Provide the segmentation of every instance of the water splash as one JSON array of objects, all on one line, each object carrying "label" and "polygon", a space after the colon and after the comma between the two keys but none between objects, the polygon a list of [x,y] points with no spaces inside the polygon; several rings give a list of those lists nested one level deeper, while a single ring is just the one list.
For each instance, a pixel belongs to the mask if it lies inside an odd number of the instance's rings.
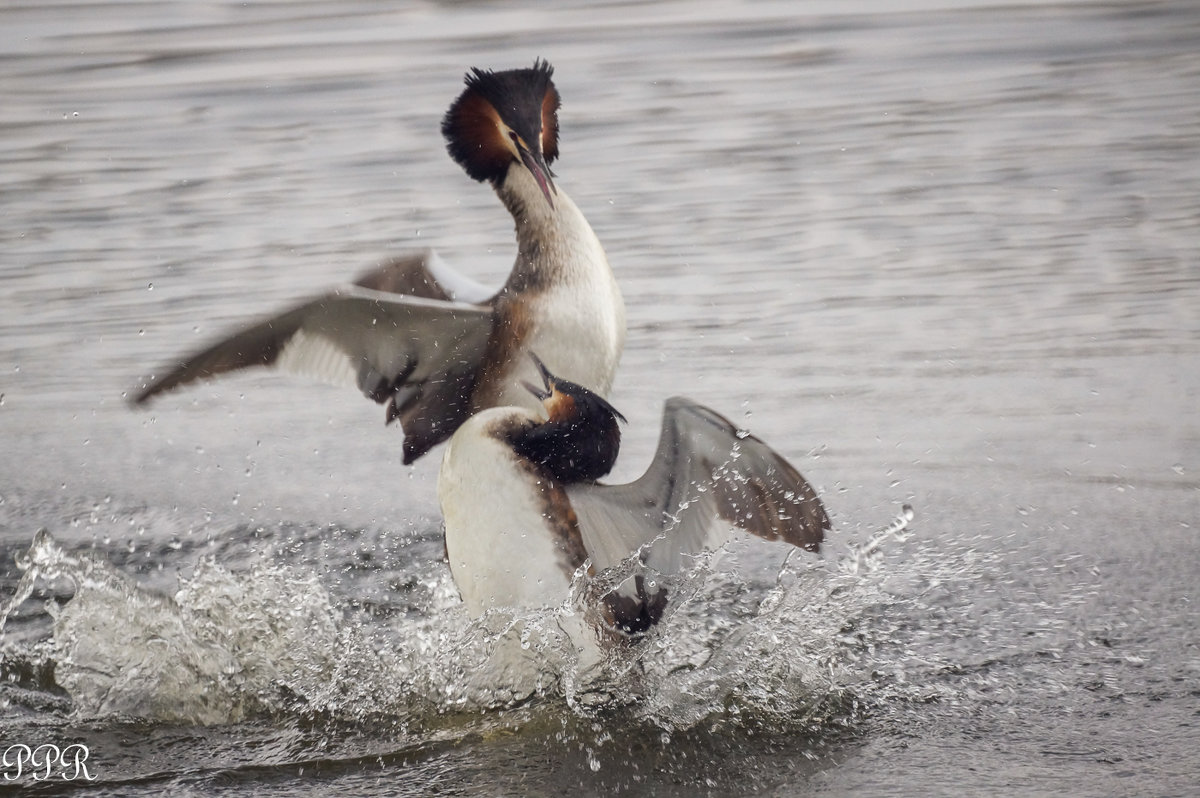
[{"label": "water splash", "polygon": [[849,555],[840,562],[840,568],[845,572],[853,574],[867,573],[876,569],[881,563],[884,544],[891,540],[900,543],[906,542],[911,536],[909,526],[916,516],[911,505],[905,504],[896,518],[888,525],[871,536],[861,545],[851,545]]},{"label": "water splash", "polygon": [[[906,504],[896,519],[838,560],[823,562],[792,548],[779,568],[774,586],[758,599],[747,589],[740,576],[716,567],[724,551],[710,551],[696,557],[682,575],[660,578],[671,597],[665,616],[639,644],[607,662],[607,674],[625,698],[636,690],[636,715],[662,729],[687,730],[709,721],[741,715],[794,728],[798,725],[816,729],[830,723],[848,723],[867,688],[873,670],[846,649],[862,645],[845,634],[862,616],[898,602],[881,577],[884,544],[909,540],[914,511]],[[597,595],[612,590],[639,570],[637,552],[619,566],[587,581],[577,577],[574,593],[586,589]],[[586,712],[594,705],[573,699],[595,694],[596,685],[565,684],[569,704]]]},{"label": "water splash", "polygon": [[[416,617],[396,617],[383,629],[336,605],[316,575],[295,568],[260,562],[237,574],[208,559],[201,559],[171,597],[148,590],[98,556],[68,553],[43,529],[17,563],[23,574],[0,619],[0,623],[31,597],[38,583],[66,580],[74,584],[74,595],[64,603],[48,602],[54,632],[49,647],[57,683],[70,694],[76,712],[85,716],[128,715],[164,721],[201,724],[228,723],[263,714],[311,715],[318,713],[346,719],[387,716],[411,720],[446,713],[508,706],[556,693],[561,675],[575,669],[577,658],[563,624],[574,617],[569,607],[556,607],[518,615],[496,611],[474,622],[465,615],[447,571],[435,586],[432,606]],[[505,676],[514,643],[525,658],[538,660],[531,681],[518,688]]]},{"label": "water splash", "polygon": [[15,558],[16,564],[20,570],[24,572],[16,587],[14,595],[0,612],[0,636],[2,636],[8,620],[17,611],[20,606],[32,596],[39,578],[50,580],[56,579],[60,574],[59,564],[65,556],[53,543],[47,530],[43,528],[37,532],[28,552],[18,554]]},{"label": "water splash", "polygon": [[31,595],[38,581],[70,580],[75,586],[74,596],[64,604],[48,603],[47,610],[53,618],[52,652],[57,682],[71,695],[76,711],[86,716],[127,715],[176,722],[206,724],[236,721],[250,714],[287,710],[299,704],[320,709],[333,702],[348,703],[354,697],[346,685],[370,683],[360,672],[380,670],[379,663],[341,622],[326,593],[314,577],[283,568],[259,566],[240,576],[203,559],[173,598],[148,591],[98,557],[67,554],[44,529],[17,563],[25,572],[4,612],[4,620]]},{"label": "water splash", "polygon": [[[292,567],[261,562],[238,574],[203,558],[170,596],[147,590],[97,555],[68,553],[43,529],[17,563],[24,572],[0,622],[31,596],[38,581],[68,580],[75,585],[74,597],[62,604],[52,602],[54,675],[82,716],[129,715],[165,721],[212,725],[262,715],[306,716],[315,713],[351,720],[386,716],[405,724],[424,724],[438,716],[520,704],[534,698],[565,702],[568,713],[586,718],[624,705],[644,724],[675,731],[750,717],[796,727],[850,722],[873,668],[847,650],[864,645],[846,633],[863,614],[895,601],[870,568],[830,567],[800,552],[787,558],[766,593],[749,591],[737,576],[715,568],[716,553],[705,554],[670,584],[672,603],[663,622],[639,643],[614,652],[602,664],[600,679],[590,663],[581,663],[569,630],[581,621],[580,600],[586,581],[560,606],[518,615],[496,611],[472,622],[462,608],[445,565],[436,563],[428,606],[378,622],[337,605],[315,574]],[[521,690],[495,686],[496,677],[515,641],[519,654],[536,662],[537,680]],[[887,539],[902,540],[912,516],[908,511],[850,555],[877,554]],[[625,574],[619,568],[599,582],[617,584]]]}]

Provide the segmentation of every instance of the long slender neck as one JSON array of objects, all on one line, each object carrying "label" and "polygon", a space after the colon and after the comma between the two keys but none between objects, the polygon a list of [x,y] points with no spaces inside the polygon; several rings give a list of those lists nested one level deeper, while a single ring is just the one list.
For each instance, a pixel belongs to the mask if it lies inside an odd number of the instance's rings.
[{"label": "long slender neck", "polygon": [[527,169],[514,162],[510,167],[505,181],[495,190],[514,219],[518,246],[517,260],[505,288],[509,290],[525,290],[538,287],[545,287],[572,277],[573,269],[609,268],[602,246],[586,219],[566,193],[559,189],[552,193],[553,205],[548,201]]},{"label": "long slender neck", "polygon": [[536,380],[540,376],[524,352],[534,350],[560,377],[605,395],[610,390],[625,338],[625,312],[621,293],[600,242],[580,211],[562,189],[552,194],[553,204],[547,200],[530,173],[520,165],[510,167],[507,178],[496,191],[513,216],[519,248],[514,267],[501,291],[490,301],[498,319],[472,401],[475,411],[494,405],[536,406],[531,394],[520,385],[522,380]]}]

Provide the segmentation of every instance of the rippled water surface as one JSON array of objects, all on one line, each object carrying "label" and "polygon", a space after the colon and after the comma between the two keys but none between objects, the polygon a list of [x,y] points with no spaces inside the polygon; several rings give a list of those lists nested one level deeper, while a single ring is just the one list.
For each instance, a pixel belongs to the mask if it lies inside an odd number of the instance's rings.
[{"label": "rippled water surface", "polygon": [[[1200,10],[1187,3],[855,4],[749,2],[621,4],[314,3],[7,3],[0,11],[0,433],[0,605],[29,588],[0,635],[0,742],[88,746],[90,773],[108,794],[842,794],[1189,795],[1200,778],[1200,658],[1195,601],[1200,570]],[[123,394],[159,363],[234,324],[345,279],[389,254],[430,245],[478,279],[499,283],[512,262],[511,222],[489,190],[469,181],[444,153],[437,125],[466,68],[527,66],[538,55],[553,61],[564,102],[558,182],[584,210],[605,245],[626,298],[631,329],[613,400],[629,419],[619,476],[635,476],[651,454],[665,396],[683,392],[737,419],[791,458],[820,490],[837,526],[827,567],[751,546],[691,576],[691,598],[641,657],[638,701],[591,706],[569,683],[528,707],[481,710],[465,686],[491,632],[466,620],[441,557],[435,455],[406,470],[379,408],[336,389],[275,375],[248,374],[170,396],[145,413],[128,410]],[[910,538],[885,538],[866,568],[838,569],[907,502],[918,510]]]}]

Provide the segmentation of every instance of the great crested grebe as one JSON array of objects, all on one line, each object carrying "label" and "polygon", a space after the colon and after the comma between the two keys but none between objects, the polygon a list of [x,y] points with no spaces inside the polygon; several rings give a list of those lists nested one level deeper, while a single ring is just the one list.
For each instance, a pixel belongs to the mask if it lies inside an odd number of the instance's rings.
[{"label": "great crested grebe", "polygon": [[537,375],[525,353],[535,349],[558,373],[603,395],[609,391],[625,338],[624,303],[602,247],[583,214],[553,179],[549,166],[557,157],[559,95],[552,80],[553,67],[539,59],[533,67],[496,72],[473,69],[465,78],[466,87],[444,116],[442,128],[450,155],[475,181],[489,181],[515,221],[518,250],[515,264],[503,287],[493,292],[448,268],[431,251],[400,258],[366,274],[351,284],[242,328],[153,375],[130,399],[135,405],[191,381],[261,364],[356,387],[386,408],[386,421],[399,420],[404,432],[403,461],[411,463],[454,432],[471,414],[492,406],[539,406],[520,383]]},{"label": "great crested grebe", "polygon": [[[640,478],[623,486],[597,483],[612,467],[619,451],[621,414],[593,391],[558,377],[531,355],[541,375],[539,383],[525,386],[544,406],[540,413],[524,407],[492,407],[471,417],[456,431],[444,453],[438,480],[438,496],[445,521],[445,543],[451,573],[470,616],[479,617],[492,610],[525,610],[562,606],[571,599],[573,582],[618,566],[634,566],[613,590],[595,595],[579,611],[566,614],[559,623],[588,663],[599,662],[606,644],[646,630],[660,620],[670,598],[661,578],[683,571],[688,557],[722,546],[732,525],[762,538],[817,552],[831,523],[815,491],[794,467],[761,440],[737,428],[713,410],[678,396],[666,401],[661,436],[652,463]],[[537,663],[525,651],[510,646],[503,669],[536,669]],[[508,679],[519,682],[522,675],[510,673]]]}]

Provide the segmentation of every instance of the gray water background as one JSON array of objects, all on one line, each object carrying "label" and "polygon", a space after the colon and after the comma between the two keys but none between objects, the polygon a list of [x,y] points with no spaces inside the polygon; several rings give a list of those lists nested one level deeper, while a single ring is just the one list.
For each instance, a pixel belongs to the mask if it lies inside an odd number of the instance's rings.
[{"label": "gray water background", "polygon": [[[8,596],[21,574],[12,561],[45,526],[67,551],[92,554],[149,591],[171,595],[205,555],[236,572],[264,563],[311,576],[342,613],[398,650],[408,643],[371,617],[414,616],[436,628],[439,603],[412,585],[447,586],[437,556],[436,454],[409,471],[399,464],[400,432],[383,428],[379,408],[332,388],[259,373],[204,386],[133,413],[122,398],[142,374],[229,326],[341,281],[391,253],[429,245],[477,278],[498,283],[512,263],[511,222],[488,189],[471,183],[445,155],[437,125],[467,66],[512,67],[548,57],[564,99],[558,183],[579,203],[605,244],[629,305],[630,337],[612,400],[629,419],[619,475],[636,476],[653,447],[662,399],[683,392],[734,417],[793,459],[827,499],[843,547],[888,521],[903,501],[919,512],[915,539],[887,548],[895,601],[854,620],[887,631],[845,657],[885,697],[816,729],[718,713],[685,730],[578,717],[565,707],[540,716],[496,713],[433,731],[281,713],[211,726],[81,712],[47,674],[49,621],[41,600],[27,602],[0,642],[7,681],[0,731],[4,743],[85,739],[110,794],[593,794],[1190,795],[1200,779],[1200,656],[1197,651],[1200,495],[1200,9],[1186,3],[940,3],[382,4],[317,3],[7,3],[0,11],[0,435],[0,589]],[[803,649],[807,629],[779,645]]]}]

